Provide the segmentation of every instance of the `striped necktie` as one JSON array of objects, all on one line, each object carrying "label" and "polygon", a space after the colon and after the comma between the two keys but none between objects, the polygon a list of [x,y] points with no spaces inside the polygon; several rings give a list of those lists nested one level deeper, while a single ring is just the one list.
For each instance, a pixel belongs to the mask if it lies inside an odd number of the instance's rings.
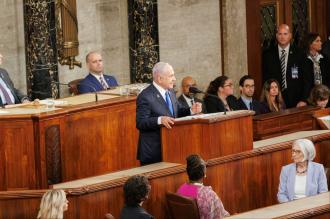
[{"label": "striped necktie", "polygon": [[281,84],[282,90],[283,90],[287,88],[286,73],[286,66],[285,62],[286,56],[286,51],[283,49],[282,48],[280,60],[281,66],[282,80]]},{"label": "striped necktie", "polygon": [[2,91],[6,104],[10,105],[8,104],[12,104],[14,103],[11,99],[9,94],[4,86],[0,83],[0,90]]},{"label": "striped necktie", "polygon": [[102,76],[101,75],[99,79],[102,86],[105,91],[108,87]]}]

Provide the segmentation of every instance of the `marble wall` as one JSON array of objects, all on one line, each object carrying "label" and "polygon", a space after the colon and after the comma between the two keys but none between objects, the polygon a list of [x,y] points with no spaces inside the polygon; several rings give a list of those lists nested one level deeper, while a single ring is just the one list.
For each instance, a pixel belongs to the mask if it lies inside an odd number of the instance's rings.
[{"label": "marble wall", "polygon": [[159,35],[160,55],[160,60],[172,64],[176,73],[177,85],[180,85],[182,78],[188,75],[192,76],[197,80],[198,84],[201,88],[205,88],[212,79],[221,74],[220,39],[220,25],[219,0],[162,0],[158,2]]},{"label": "marble wall", "polygon": [[23,4],[21,0],[1,0],[0,3],[0,53],[4,56],[3,61],[1,68],[5,68],[8,72],[16,87],[26,92],[26,75],[25,54],[24,31],[23,8]]},{"label": "marble wall", "polygon": [[[173,65],[176,73],[178,87],[183,76],[190,75],[196,78],[201,88],[205,89],[210,81],[221,74],[221,43],[223,43],[224,53],[224,74],[236,80],[247,72],[245,1],[241,0],[158,0],[159,41],[160,45],[160,60],[168,62]],[[128,13],[126,0],[77,0],[77,11],[79,30],[80,54],[76,59],[83,62],[83,68],[77,67],[73,70],[69,70],[68,66],[59,66],[59,77],[61,82],[68,82],[75,79],[84,77],[87,73],[85,62],[85,55],[90,51],[100,51],[103,55],[105,72],[111,72],[118,80],[120,84],[130,83],[129,68]],[[1,0],[0,5],[0,27],[2,31],[0,35],[0,51],[5,57],[3,66],[9,71],[13,80],[18,88],[26,91],[24,41],[23,8],[22,1],[14,0]],[[224,8],[223,31],[223,42],[220,41],[220,6],[221,2]],[[68,95],[67,88],[61,86],[61,97]]]}]

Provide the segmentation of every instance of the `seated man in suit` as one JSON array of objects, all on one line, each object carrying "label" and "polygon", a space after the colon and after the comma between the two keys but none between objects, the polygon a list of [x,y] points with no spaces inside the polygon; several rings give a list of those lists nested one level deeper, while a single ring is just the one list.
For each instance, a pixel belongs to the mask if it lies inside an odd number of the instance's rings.
[{"label": "seated man in suit", "polygon": [[86,59],[86,64],[88,68],[89,72],[89,73],[78,85],[78,89],[80,94],[106,90],[111,87],[115,86],[119,86],[116,80],[113,76],[103,74],[104,69],[103,64],[102,56],[99,53],[95,52],[91,52],[87,54]]},{"label": "seated man in suit", "polygon": [[[22,93],[22,92],[15,88],[13,83],[9,76],[8,72],[4,69],[0,67],[0,106],[1,106],[20,103],[25,102],[29,102],[29,100],[27,96]],[[2,62],[3,57],[0,53],[0,64],[1,66]]]},{"label": "seated man in suit", "polygon": [[264,113],[267,113],[269,110],[265,107],[258,101],[253,98],[254,93],[255,89],[254,79],[250,76],[249,75],[245,75],[240,79],[239,84],[239,86],[241,95],[239,99],[238,98],[238,103],[239,109],[244,110],[251,110],[255,111],[256,115]]},{"label": "seated man in suit", "polygon": [[[195,94],[190,93],[189,90],[190,87],[196,87],[196,82],[191,76],[187,76],[183,78],[181,84],[182,94],[178,97],[178,101],[185,107],[191,107],[194,102],[204,103],[199,99],[195,97]],[[205,112],[204,107],[203,107],[202,112]],[[201,105],[203,106],[203,104]]]},{"label": "seated man in suit", "polygon": [[162,161],[161,154],[161,148],[160,129],[161,125],[165,126],[166,128],[171,129],[171,127],[174,123],[174,118],[186,116],[191,114],[200,113],[202,108],[200,103],[194,103],[190,109],[188,107],[184,107],[178,102],[174,93],[173,88],[176,78],[175,78],[173,69],[171,65],[163,62],[158,62],[153,68],[153,80],[152,84],[142,91],[137,98],[136,103],[137,104],[136,111],[136,126],[139,132],[137,159],[140,160],[141,165],[145,165]]}]

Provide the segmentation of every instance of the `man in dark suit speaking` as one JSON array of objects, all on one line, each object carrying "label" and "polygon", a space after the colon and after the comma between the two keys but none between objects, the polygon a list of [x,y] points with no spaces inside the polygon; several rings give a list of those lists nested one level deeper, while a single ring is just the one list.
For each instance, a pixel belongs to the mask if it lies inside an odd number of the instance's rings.
[{"label": "man in dark suit speaking", "polygon": [[174,74],[174,70],[170,64],[162,62],[158,62],[153,68],[153,83],[141,92],[137,98],[136,105],[137,103],[136,116],[136,126],[139,130],[139,134],[137,158],[140,160],[141,165],[145,165],[162,161],[161,153],[160,127],[162,125],[169,129],[174,123],[174,118],[186,116],[192,114],[201,113],[202,108],[200,103],[194,103],[191,108],[183,107],[177,100],[175,94],[172,90],[176,79]]},{"label": "man in dark suit speaking", "polygon": [[[25,95],[19,90],[15,88],[13,83],[9,76],[8,72],[4,69],[0,67],[0,106],[15,104],[16,104],[24,102],[29,102],[29,98]],[[3,57],[0,53],[0,66],[2,63],[2,59]]]},{"label": "man in dark suit speaking", "polygon": [[103,60],[101,54],[100,54],[96,52],[91,52],[87,54],[86,59],[86,64],[88,68],[89,72],[89,74],[79,83],[78,88],[80,94],[106,90],[111,87],[116,86],[118,86],[118,84],[115,78],[115,77],[108,75],[103,74],[104,69],[103,64]]}]

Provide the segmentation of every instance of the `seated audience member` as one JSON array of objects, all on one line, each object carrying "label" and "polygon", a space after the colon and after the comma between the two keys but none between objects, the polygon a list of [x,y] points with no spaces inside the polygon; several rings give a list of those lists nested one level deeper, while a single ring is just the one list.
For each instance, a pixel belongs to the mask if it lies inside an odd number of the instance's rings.
[{"label": "seated audience member", "polygon": [[313,87],[316,85],[322,84],[330,87],[330,62],[328,58],[321,53],[322,43],[320,35],[317,33],[310,33],[305,37],[304,44],[305,52],[305,56],[302,67],[304,77],[304,85],[303,98],[307,99]]},{"label": "seated audience member", "polygon": [[41,201],[40,208],[37,218],[40,219],[61,219],[63,218],[63,214],[68,208],[68,200],[67,200],[65,192],[63,190],[59,190],[53,189],[55,190],[50,190],[46,192],[43,196]]},{"label": "seated audience member", "polygon": [[[13,83],[9,76],[8,72],[4,69],[0,67],[0,106],[8,105],[12,104],[16,104],[24,102],[29,102],[29,100],[27,96],[22,93],[22,92],[15,88]],[[1,66],[2,62],[3,57],[0,53],[0,64]]]},{"label": "seated audience member", "polygon": [[234,88],[232,80],[230,79],[226,76],[220,76],[210,82],[209,86],[206,93],[207,93],[204,98],[204,102],[206,109],[207,113],[211,113],[228,111],[237,110],[238,108],[237,104],[237,100],[235,96],[233,96]]},{"label": "seated audience member", "polygon": [[294,142],[292,148],[292,160],[295,162],[285,166],[281,169],[279,189],[277,196],[279,202],[281,203],[290,201],[308,196],[316,195],[328,191],[327,181],[323,165],[318,163],[312,162],[315,156],[315,148],[313,142],[307,139],[299,139]]},{"label": "seated audience member", "polygon": [[265,113],[269,112],[268,108],[266,107],[258,101],[253,98],[254,93],[255,89],[254,79],[250,76],[249,75],[245,75],[240,79],[239,84],[240,91],[241,95],[237,102],[238,102],[238,105],[239,109],[244,110],[251,110],[255,111],[256,115]]},{"label": "seated audience member", "polygon": [[330,91],[328,87],[324,85],[316,85],[311,91],[308,101],[311,105],[316,106],[323,108],[326,108],[329,102]]},{"label": "seated audience member", "polygon": [[138,175],[130,177],[127,181],[126,181],[124,185],[125,207],[122,209],[120,218],[123,219],[130,219],[134,218],[139,219],[154,219],[152,218],[154,217],[149,214],[141,207],[144,201],[148,199],[148,197],[151,187],[146,176]]},{"label": "seated audience member", "polygon": [[93,92],[98,91],[106,90],[111,87],[118,86],[118,84],[116,80],[113,76],[107,75],[106,76],[103,72],[104,70],[102,57],[99,53],[95,52],[91,52],[87,54],[86,59],[86,64],[89,71],[89,73],[78,85],[78,89],[80,94]]},{"label": "seated audience member", "polygon": [[188,76],[183,78],[181,84],[182,94],[178,97],[178,101],[185,107],[187,108],[187,107],[191,108],[194,102],[197,102],[202,103],[203,110],[201,111],[204,112],[205,112],[203,101],[195,97],[195,94],[189,92],[189,88],[192,87],[196,87],[196,81],[190,76]]},{"label": "seated audience member", "polygon": [[268,79],[264,84],[260,100],[261,102],[266,108],[270,112],[275,112],[283,110],[286,108],[285,105],[278,82],[274,79]]},{"label": "seated audience member", "polygon": [[178,189],[177,193],[180,195],[192,198],[196,200],[199,209],[200,219],[220,219],[224,217],[229,216],[229,213],[225,210],[223,205],[218,195],[214,192],[210,186],[203,186],[203,180],[206,176],[206,164],[200,156],[196,155],[191,155],[186,158],[187,162],[187,173],[189,177],[189,183],[185,183]]}]

